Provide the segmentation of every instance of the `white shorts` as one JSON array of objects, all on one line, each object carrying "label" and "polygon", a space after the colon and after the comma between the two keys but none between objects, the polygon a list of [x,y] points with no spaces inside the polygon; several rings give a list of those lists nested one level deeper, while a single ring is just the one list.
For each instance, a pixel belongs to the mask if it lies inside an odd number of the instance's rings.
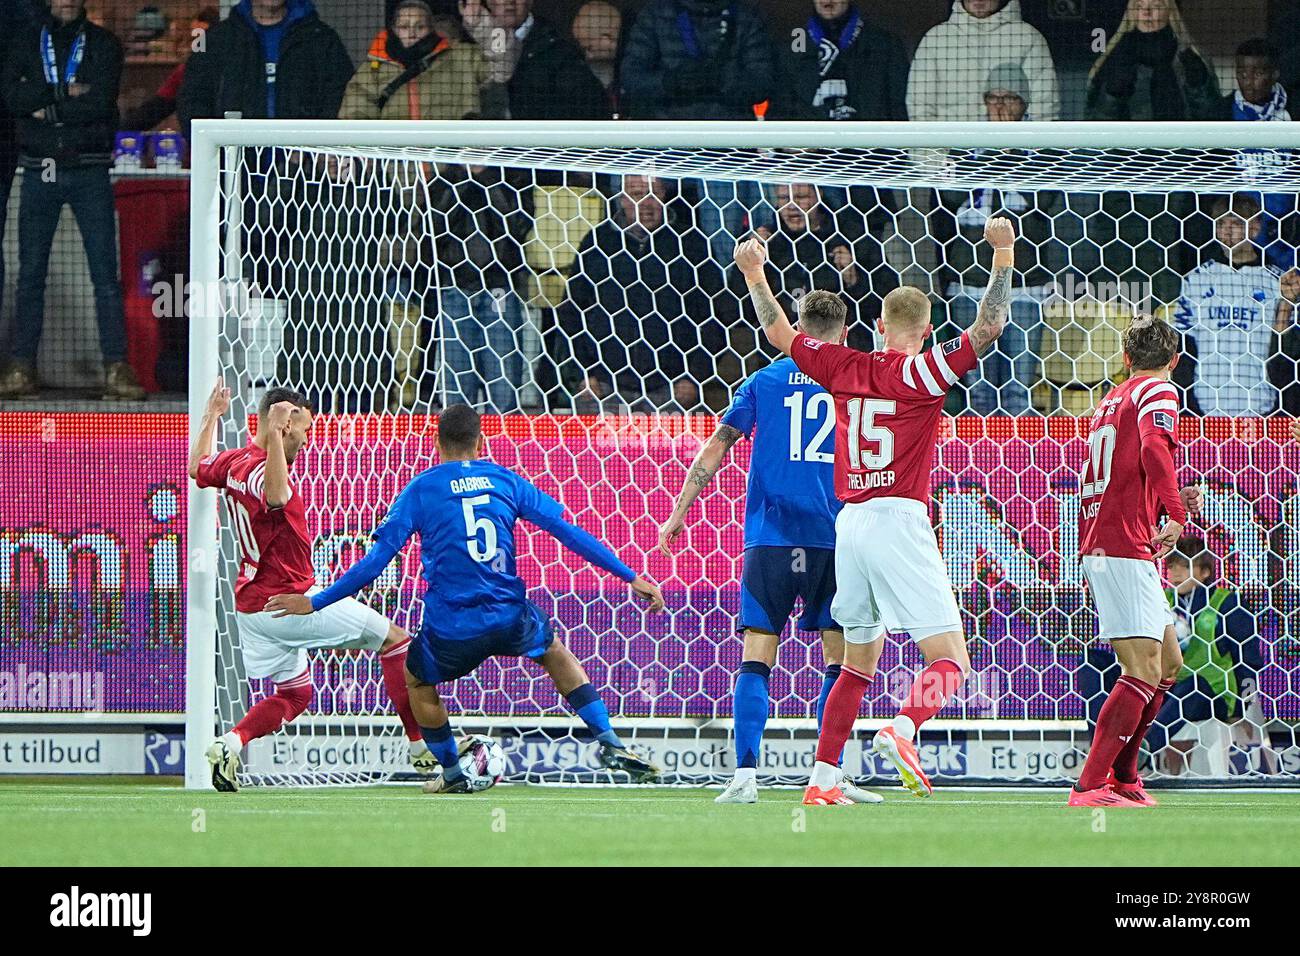
[{"label": "white shorts", "polygon": [[1099,618],[1098,639],[1105,640],[1140,637],[1162,640],[1166,627],[1174,623],[1174,616],[1161,584],[1158,572],[1151,560],[1088,555],[1082,558],[1085,579]]},{"label": "white shorts", "polygon": [[846,641],[857,644],[872,643],[886,632],[908,632],[915,641],[963,628],[957,603],[925,506],[915,499],[887,497],[844,506],[836,520],[836,595],[832,605],[832,616],[843,628]]},{"label": "white shorts", "polygon": [[[269,678],[277,683],[301,674],[308,666],[307,650],[321,648],[378,650],[388,635],[390,624],[383,615],[354,598],[345,598],[314,614],[274,617],[272,612],[240,613],[236,615],[246,676],[251,679]],[[307,593],[313,594],[321,589],[315,588]]]}]

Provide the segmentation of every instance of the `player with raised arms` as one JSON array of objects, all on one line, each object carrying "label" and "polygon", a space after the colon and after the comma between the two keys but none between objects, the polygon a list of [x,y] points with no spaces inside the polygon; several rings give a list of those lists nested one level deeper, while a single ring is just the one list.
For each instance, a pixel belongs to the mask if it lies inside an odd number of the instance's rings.
[{"label": "player with raised arms", "polygon": [[215,453],[215,429],[230,405],[230,391],[218,378],[190,450],[188,472],[200,488],[221,489],[241,553],[235,592],[236,622],[247,678],[272,680],[276,690],[253,705],[235,727],[212,743],[207,752],[215,790],[236,792],[241,749],[251,741],[275,732],[305,711],[314,696],[307,655],[309,649],[363,648],[379,653],[385,687],[408,735],[410,760],[417,771],[428,774],[436,770],[436,762],[423,740],[409,703],[404,667],[410,640],[406,632],[369,607],[356,600],[341,602],[313,621],[278,621],[262,610],[268,598],[281,593],[310,594],[316,587],[304,501],[290,480],[290,469],[309,440],[313,421],[312,405],[301,395],[287,388],[268,388],[259,403],[257,435],[245,446]]},{"label": "player with raised arms", "polygon": [[802,802],[812,805],[850,805],[840,786],[839,758],[877,668],[885,631],[908,632],[926,661],[893,723],[874,734],[873,750],[894,765],[904,786],[919,797],[933,792],[913,741],[919,727],[942,708],[962,683],[970,667],[958,605],[928,514],[937,427],[947,391],[978,364],[979,358],[1001,334],[1008,310],[1015,235],[1009,219],[994,217],[986,222],[985,237],[994,250],[990,280],[973,325],[956,339],[924,348],[931,331],[929,298],[918,289],[903,286],[886,295],[878,325],[886,348],[865,353],[841,344],[825,342],[794,329],[772,293],[763,270],[767,250],[758,239],[737,244],[736,264],[747,281],[759,320],[770,342],[833,396],[836,410],[835,487],[843,506],[836,523],[835,569],[837,589],[831,615],[844,627],[844,664],[826,702],[813,772]]},{"label": "player with raised arms", "polygon": [[[713,478],[733,445],[744,436],[753,440],[747,485],[740,624],[745,643],[733,693],[735,774],[716,803],[753,803],[757,801],[756,767],[770,707],[769,676],[776,659],[777,642],[800,598],[804,606],[797,626],[802,630],[820,632],[826,668],[816,710],[819,726],[827,698],[840,672],[843,655],[843,632],[830,613],[835,590],[835,519],[841,507],[834,490],[834,412],[831,397],[787,356],[754,373],[743,382],[711,438],[703,445],[693,461],[670,517],[659,529],[659,546],[666,555],[685,529],[685,519],[694,501]],[[843,342],[847,307],[837,295],[820,289],[804,296],[799,311],[799,330],[824,342]],[[854,802],[873,803],[884,799],[845,780],[840,783],[841,791]]]},{"label": "player with raised arms", "polygon": [[[1200,490],[1190,486],[1179,489],[1175,476],[1174,450],[1177,446],[1178,392],[1168,379],[1179,358],[1179,333],[1165,321],[1142,315],[1135,318],[1123,339],[1124,362],[1131,375],[1099,403],[1091,420],[1080,494],[1080,551],[1085,580],[1099,619],[1098,639],[1110,642],[1122,672],[1099,712],[1088,756],[1067,801],[1070,806],[1155,806],[1155,800],[1145,791],[1137,771],[1141,744],[1182,667],[1182,655],[1171,610],[1154,562],[1175,548],[1189,513],[1200,509]],[[1157,528],[1161,511],[1167,519]]]},{"label": "player with raised arms", "polygon": [[437,441],[440,463],[416,475],[393,502],[383,522],[373,532],[374,543],[368,553],[328,588],[310,597],[300,592],[282,594],[267,601],[265,610],[275,616],[328,614],[331,608],[372,584],[414,535],[419,535],[425,591],[422,628],[412,644],[406,665],[411,704],[425,741],[444,771],[424,788],[429,793],[468,793],[448,715],[435,685],[469,675],[490,655],[522,656],[539,663],[599,743],[601,764],[644,783],[657,777],[658,769],[626,746],[611,726],[608,711],[576,656],[554,637],[551,624],[526,596],[525,585],[516,572],[515,523],[521,518],[552,535],[570,550],[629,584],[633,594],[655,612],[665,607],[660,589],[633,571],[591,534],[565,519],[563,506],[516,473],[481,458],[484,446],[479,413],[466,404],[454,404],[439,417]]}]

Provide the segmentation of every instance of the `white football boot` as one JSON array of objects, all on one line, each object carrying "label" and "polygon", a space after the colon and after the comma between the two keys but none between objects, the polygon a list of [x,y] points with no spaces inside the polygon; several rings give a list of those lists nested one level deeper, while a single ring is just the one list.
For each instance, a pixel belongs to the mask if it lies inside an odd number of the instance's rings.
[{"label": "white football boot", "polygon": [[722,804],[752,804],[758,801],[758,791],[756,779],[752,777],[744,780],[734,777],[724,791],[715,798],[715,803]]},{"label": "white football boot", "polygon": [[884,798],[880,795],[860,787],[841,770],[841,778],[838,786],[844,796],[854,803],[861,804],[872,804],[884,802]]}]

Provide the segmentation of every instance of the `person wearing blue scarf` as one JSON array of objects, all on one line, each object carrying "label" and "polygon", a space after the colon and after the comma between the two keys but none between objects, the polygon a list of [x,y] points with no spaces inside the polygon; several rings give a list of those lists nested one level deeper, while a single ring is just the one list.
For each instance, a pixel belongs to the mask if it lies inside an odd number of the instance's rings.
[{"label": "person wearing blue scarf", "polygon": [[[1247,122],[1289,122],[1293,119],[1288,107],[1288,92],[1280,81],[1279,53],[1277,47],[1267,39],[1255,38],[1244,42],[1236,49],[1235,66],[1236,90],[1220,98],[1197,119]],[[1283,271],[1296,264],[1295,247],[1281,238],[1281,226],[1298,212],[1295,193],[1256,193],[1251,194],[1264,208],[1264,234],[1261,239],[1267,263]],[[1272,149],[1247,149],[1237,152],[1237,162],[1248,174],[1254,172],[1265,173],[1287,167],[1294,161],[1287,151]]]},{"label": "person wearing blue scarf", "polygon": [[802,43],[781,46],[780,77],[768,116],[773,119],[829,120],[907,120],[906,94],[909,65],[905,45],[897,37],[872,25],[849,0],[813,0],[812,13],[799,32]]},{"label": "person wearing blue scarf", "polygon": [[105,371],[104,398],[137,400],[145,395],[126,359],[126,337],[122,290],[119,272],[115,200],[109,173],[118,118],[117,103],[123,60],[122,48],[113,34],[86,19],[84,0],[51,0],[48,14],[9,41],[1,84],[8,108],[16,118],[20,166],[24,169],[19,202],[19,269],[13,339],[0,381],[0,397],[30,397],[37,393],[36,363],[45,318],[45,292],[52,247],[64,206],[70,207],[78,224],[93,289],[95,316]]}]

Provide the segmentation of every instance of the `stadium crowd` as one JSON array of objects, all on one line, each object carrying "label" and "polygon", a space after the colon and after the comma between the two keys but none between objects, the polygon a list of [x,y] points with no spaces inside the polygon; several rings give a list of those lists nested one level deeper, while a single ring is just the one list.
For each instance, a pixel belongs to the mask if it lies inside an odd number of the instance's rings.
[{"label": "stadium crowd", "polygon": [[[977,380],[952,393],[950,412],[1083,414],[1122,373],[1120,334],[1139,304],[1168,313],[1185,337],[1188,357],[1175,372],[1192,412],[1214,415],[1300,414],[1300,331],[1294,318],[1300,214],[1294,192],[1221,195],[855,187],[585,175],[440,165],[383,219],[340,225],[338,243],[313,247],[260,220],[250,231],[250,280],[287,305],[291,342],[278,371],[313,390],[320,368],[307,369],[324,320],[311,258],[355,254],[386,306],[363,315],[369,382],[386,381],[389,408],[464,400],[504,414],[522,409],[716,411],[766,354],[730,260],[736,239],[755,233],[768,239],[772,287],[792,313],[809,289],[837,290],[852,304],[854,342],[867,345],[882,296],[900,284],[919,285],[939,306],[941,339],[970,326],[989,263],[978,239],[987,218],[1006,213],[1019,223],[1019,262],[1010,326]],[[16,165],[22,167],[17,242],[16,315],[0,354],[0,398],[34,395],[52,240],[64,205],[76,214],[89,266],[108,398],[142,397],[127,355],[110,173],[116,131],[161,123],[173,110],[184,134],[197,117],[411,119],[968,121],[1007,122],[1066,119],[1291,121],[1287,94],[1300,88],[1300,48],[1292,35],[1252,38],[1237,46],[1228,90],[1172,0],[1129,0],[1084,77],[1058,68],[1059,52],[1022,16],[1021,0],[957,0],[914,49],[848,0],[806,0],[806,20],[790,34],[778,30],[756,0],[593,0],[564,8],[544,0],[373,0],[374,38],[360,66],[310,0],[239,0],[224,19],[207,10],[205,42],[148,102],[119,120],[122,43],[86,18],[84,0],[0,0],[5,117],[0,124],[0,229]],[[320,183],[289,175],[263,183],[290,207],[310,208],[344,176],[335,163]],[[1282,151],[1243,152],[1241,162],[1266,167],[1292,162]],[[378,231],[389,241],[376,259],[360,236]]]}]

